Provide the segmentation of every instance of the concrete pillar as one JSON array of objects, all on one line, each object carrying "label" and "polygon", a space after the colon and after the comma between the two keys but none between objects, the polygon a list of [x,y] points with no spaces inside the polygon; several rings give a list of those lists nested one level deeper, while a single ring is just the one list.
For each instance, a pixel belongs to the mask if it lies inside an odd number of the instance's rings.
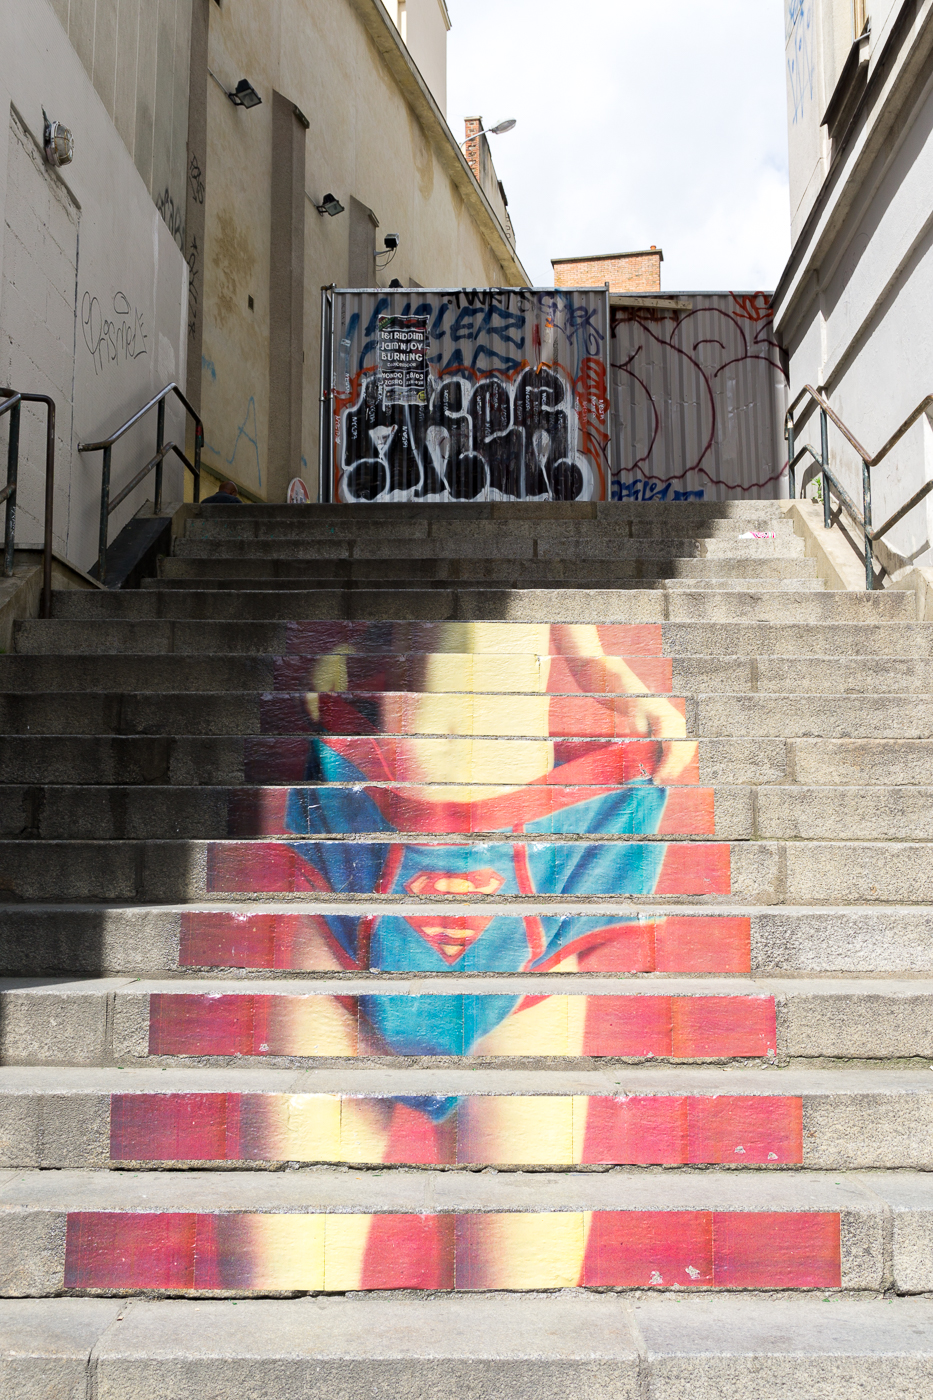
[{"label": "concrete pillar", "polygon": [[356,288],[372,288],[376,286],[376,230],[379,226],[379,221],[374,212],[355,197],[351,197],[349,203],[349,286]]},{"label": "concrete pillar", "polygon": [[185,256],[189,267],[189,293],[186,394],[195,409],[200,412],[203,329],[204,258],[207,137],[208,36],[211,0],[192,0],[186,184]]},{"label": "concrete pillar", "polygon": [[302,404],[304,336],[305,178],[307,119],[294,103],[278,92],[273,92],[270,288],[268,500],[284,501],[290,479],[302,474]]}]

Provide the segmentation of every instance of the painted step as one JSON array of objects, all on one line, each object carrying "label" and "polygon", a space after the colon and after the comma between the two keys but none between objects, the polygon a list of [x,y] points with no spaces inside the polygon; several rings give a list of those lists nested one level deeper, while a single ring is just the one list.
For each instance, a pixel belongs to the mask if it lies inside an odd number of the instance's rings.
[{"label": "painted step", "polygon": [[[638,899],[666,898],[676,903],[704,897],[764,904],[918,904],[933,902],[933,866],[926,843],[836,841],[708,843],[698,842],[517,842],[421,845],[397,840],[378,843],[330,841],[297,843],[177,841],[0,841],[4,897],[47,902],[128,901],[132,903],[169,903],[216,898],[254,900],[266,895],[296,895],[314,901],[344,896],[392,898],[500,894],[508,900],[557,898],[585,902],[622,896]],[[532,854],[533,873],[527,886],[516,883],[515,851],[523,865]]]},{"label": "painted step", "polygon": [[519,979],[458,979],[449,966],[437,977],[420,976],[415,987],[362,976],[334,983],[314,979],[298,982],[216,979],[169,981],[111,978],[38,983],[7,978],[0,993],[5,1064],[87,1066],[245,1062],[293,1065],[316,1061],[380,1064],[401,1057],[427,1063],[440,1059],[549,1066],[591,1058],[652,1063],[804,1063],[842,1060],[869,1065],[895,1060],[919,1068],[933,1059],[933,986],[928,978],[874,979],[666,979],[661,983],[524,976]]},{"label": "painted step", "polygon": [[578,1400],[680,1400],[686,1395],[745,1400],[752,1393],[764,1400],[850,1400],[862,1390],[881,1400],[926,1400],[933,1377],[933,1303],[921,1297],[850,1299],[835,1297],[643,1296],[630,1302],[610,1296],[559,1292],[555,1294],[471,1294],[429,1299],[374,1295],[273,1301],[200,1301],[82,1298],[8,1300],[0,1304],[0,1376],[9,1394],[67,1400],[93,1385],[100,1400],[180,1400],[183,1396],[211,1394],[212,1400],[240,1400],[244,1394],[301,1400],[407,1391],[423,1400]]},{"label": "painted step", "polygon": [[[527,635],[527,651],[549,656],[551,643],[539,631],[549,623],[524,622],[414,623],[387,619],[392,628],[366,630],[368,622],[339,621],[266,623],[155,621],[131,623],[96,623],[41,622],[18,624],[17,651],[52,656],[57,655],[56,638],[70,638],[75,652],[81,637],[85,651],[107,654],[250,654],[263,658],[287,654],[315,655],[350,647],[364,654],[396,653],[409,651],[516,654]],[[867,657],[929,660],[933,654],[933,624],[889,621],[817,622],[803,618],[797,623],[737,622],[597,623],[601,635],[611,626],[645,629],[644,655],[675,657],[799,657],[802,651],[823,659]],[[839,594],[813,594],[813,599],[840,597],[878,599],[880,595]],[[624,654],[631,654],[629,640],[624,641]],[[0,657],[0,664],[17,659]]]},{"label": "painted step", "polygon": [[432,784],[306,785],[301,776],[292,787],[45,785],[0,785],[0,837],[49,840],[244,839],[338,835],[378,836],[390,832],[433,835],[490,834],[515,831],[541,835],[651,835],[670,838],[714,837],[721,840],[933,840],[933,787],[732,787],[668,786],[664,789],[594,785],[558,786],[560,769],[550,775],[558,781],[538,788],[531,803],[526,792],[508,793],[488,785],[455,786]]},{"label": "painted step", "polygon": [[597,1066],[586,1071],[405,1069],[357,1070],[143,1069],[6,1068],[0,1071],[0,1112],[7,1127],[0,1144],[0,1167],[26,1169],[173,1168],[214,1164],[254,1170],[279,1165],[485,1165],[502,1169],[573,1166],[722,1166],[773,1171],[802,1168],[832,1171],[905,1168],[929,1171],[933,1162],[933,1090],[928,1071],[711,1070],[694,1067],[606,1069]]},{"label": "painted step", "polygon": [[[42,724],[24,721],[23,727],[37,732],[0,737],[0,783],[18,783],[246,785],[304,782],[311,765],[319,767],[323,756],[320,740],[305,736],[260,738],[260,704],[236,697],[194,697],[199,709],[185,727],[195,732],[199,722],[206,735],[173,736],[171,720],[192,704],[188,696],[165,696],[123,710],[121,723],[155,731],[158,705],[163,707],[162,734],[111,735],[42,733]],[[832,782],[835,748],[827,747],[825,762],[820,763],[820,741],[799,744],[790,754],[785,740],[727,740],[669,741],[673,752],[683,748],[693,778],[698,774],[693,759],[698,748],[700,779],[732,784],[782,782],[791,779],[791,756],[809,762],[805,754],[814,748],[810,783]],[[518,771],[527,758],[542,755],[542,741],[461,739],[446,741],[419,739],[406,743],[404,754],[392,741],[383,741],[381,778],[405,780],[417,775],[407,765],[417,760],[431,766],[439,754],[448,773],[462,772],[469,780],[479,764],[502,763],[495,771],[500,777]],[[563,740],[561,758],[597,759],[603,772],[639,777],[646,758],[644,740]],[[866,782],[885,782],[885,745],[896,741],[878,741],[863,758],[857,745],[838,745],[840,772],[850,780],[866,768]],[[327,745],[328,751],[364,765],[374,748],[355,738],[334,738]],[[904,780],[922,783],[931,750],[920,742],[903,759]],[[652,766],[657,757],[653,746],[649,746]],[[75,703],[78,719],[84,706]]]},{"label": "painted step", "polygon": [[[683,787],[622,788],[603,785],[539,786],[530,804],[526,792],[507,794],[491,786],[371,785],[250,788],[86,785],[0,786],[0,836],[33,839],[244,839],[317,834],[377,835],[389,831],[437,835],[523,831],[545,835],[581,835],[596,832],[624,836],[751,838],[755,831],[751,789]],[[761,825],[775,828],[771,833],[799,835],[807,822],[823,835],[861,835],[854,828],[860,819],[867,835],[886,836],[885,821],[903,840],[927,836],[933,816],[930,791],[909,789],[900,803],[883,802],[873,825],[868,815],[879,802],[877,789],[865,790],[861,803],[846,790],[833,789],[823,802],[801,803],[799,812],[786,800],[775,815],[768,804]],[[841,809],[831,793],[848,794]],[[822,810],[833,825],[819,828]]]},{"label": "painted step", "polygon": [[117,1294],[132,1292],[250,1295],[371,1290],[491,1291],[567,1288],[765,1290],[931,1290],[933,1277],[929,1246],[933,1184],[926,1173],[792,1173],[617,1171],[554,1174],[430,1172],[399,1169],[386,1173],[330,1171],[246,1172],[15,1172],[0,1178],[0,1292],[7,1297],[93,1292]]},{"label": "painted step", "polygon": [[[537,961],[556,974],[575,972],[676,975],[933,974],[933,911],[929,907],[753,908],[721,914],[704,907],[635,911],[624,905],[603,904],[597,913],[568,913],[566,907],[542,904],[522,911],[522,927],[508,922],[513,916],[495,905],[401,906],[391,939],[367,937],[348,960],[348,935],[381,912],[378,904],[324,905],[303,913],[290,904],[184,906],[0,905],[0,971],[5,975],[87,974],[160,976],[164,973],[235,972],[242,978],[269,973],[286,979],[309,974],[352,975],[349,970],[407,973],[446,966],[440,953],[431,958],[422,936],[398,937],[404,919],[413,918],[436,937],[441,930],[450,940],[449,965],[462,974],[480,966],[487,972],[528,971]],[[542,959],[527,933],[537,936],[537,920],[548,937]],[[477,947],[470,939],[476,931],[493,936]],[[332,937],[331,919],[344,934],[343,945]]]}]

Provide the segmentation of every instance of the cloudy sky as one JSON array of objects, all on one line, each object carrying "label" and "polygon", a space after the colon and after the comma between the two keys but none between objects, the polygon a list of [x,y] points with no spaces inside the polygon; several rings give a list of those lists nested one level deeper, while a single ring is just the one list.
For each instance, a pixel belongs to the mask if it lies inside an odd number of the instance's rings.
[{"label": "cloudy sky", "polygon": [[447,0],[454,26],[449,38],[449,122],[459,136],[466,115],[482,115],[489,126],[508,116],[519,119],[516,130],[491,142],[499,176],[506,187],[522,260],[536,285],[552,284],[550,257],[663,247],[665,290],[774,288],[789,251],[783,0],[495,0]]}]

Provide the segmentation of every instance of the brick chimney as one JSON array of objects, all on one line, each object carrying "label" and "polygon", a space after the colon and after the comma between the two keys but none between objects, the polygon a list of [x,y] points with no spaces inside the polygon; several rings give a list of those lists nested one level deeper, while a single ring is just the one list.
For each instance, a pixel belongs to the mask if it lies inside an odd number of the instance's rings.
[{"label": "brick chimney", "polygon": [[551,260],[557,288],[598,287],[608,282],[611,294],[655,294],[661,292],[661,264],[663,260],[663,250],[654,247],[643,251]]}]

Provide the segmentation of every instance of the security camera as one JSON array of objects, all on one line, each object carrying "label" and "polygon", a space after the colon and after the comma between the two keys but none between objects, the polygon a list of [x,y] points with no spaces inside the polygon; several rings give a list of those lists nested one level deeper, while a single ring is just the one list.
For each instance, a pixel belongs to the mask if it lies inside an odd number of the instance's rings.
[{"label": "security camera", "polygon": [[386,235],[384,239],[384,245],[387,250],[392,251],[397,250],[400,245],[400,235],[393,233]]}]

